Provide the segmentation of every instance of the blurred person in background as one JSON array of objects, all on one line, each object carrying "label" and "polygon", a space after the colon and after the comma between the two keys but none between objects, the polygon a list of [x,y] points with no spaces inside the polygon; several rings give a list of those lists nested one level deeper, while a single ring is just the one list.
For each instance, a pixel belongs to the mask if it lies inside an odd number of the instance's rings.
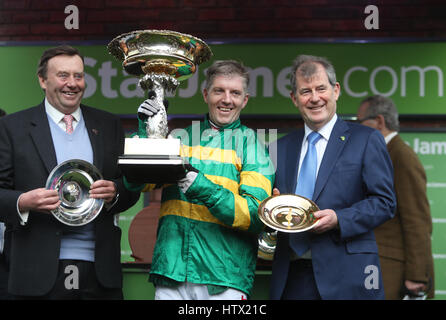
[{"label": "blurred person in background", "polygon": [[392,300],[406,297],[434,297],[434,273],[431,243],[432,227],[432,220],[426,190],[426,174],[423,166],[413,149],[405,143],[399,135],[399,117],[397,109],[393,101],[389,98],[378,95],[367,98],[360,103],[357,114],[357,121],[366,126],[377,129],[384,136],[394,169],[394,182],[397,200],[397,209],[394,218],[386,222],[374,230],[377,241],[383,276],[384,287],[386,299]]}]

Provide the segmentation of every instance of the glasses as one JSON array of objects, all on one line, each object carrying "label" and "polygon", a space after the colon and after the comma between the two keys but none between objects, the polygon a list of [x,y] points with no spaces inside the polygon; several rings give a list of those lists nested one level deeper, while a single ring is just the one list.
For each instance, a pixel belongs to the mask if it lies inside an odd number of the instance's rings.
[{"label": "glasses", "polygon": [[360,119],[359,118],[357,119],[356,120],[357,123],[361,124],[366,121],[369,120],[374,119],[378,116],[370,116]]}]

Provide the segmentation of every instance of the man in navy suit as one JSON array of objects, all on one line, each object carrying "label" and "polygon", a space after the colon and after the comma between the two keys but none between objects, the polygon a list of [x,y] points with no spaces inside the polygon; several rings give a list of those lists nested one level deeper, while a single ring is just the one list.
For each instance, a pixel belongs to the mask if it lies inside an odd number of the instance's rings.
[{"label": "man in navy suit", "polygon": [[[395,206],[395,198],[393,186],[393,170],[383,137],[378,131],[353,123],[343,121],[336,114],[337,102],[340,92],[340,85],[336,80],[334,67],[325,58],[301,55],[294,62],[291,78],[291,99],[300,112],[305,123],[304,128],[291,133],[280,139],[270,148],[277,148],[276,172],[275,188],[272,194],[295,193],[299,182],[297,178],[308,147],[307,138],[313,130],[322,135],[315,145],[317,155],[316,178],[312,199],[321,209],[313,214],[320,220],[312,230],[302,233],[279,233],[273,264],[272,282],[270,295],[272,299],[384,299],[384,294],[376,242],[372,229],[393,217]],[[306,242],[305,252],[295,253],[302,240]]]}]

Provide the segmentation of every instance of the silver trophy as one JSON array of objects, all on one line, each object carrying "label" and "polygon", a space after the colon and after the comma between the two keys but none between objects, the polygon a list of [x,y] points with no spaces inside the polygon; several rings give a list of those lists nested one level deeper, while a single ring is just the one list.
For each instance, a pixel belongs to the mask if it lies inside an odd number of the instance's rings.
[{"label": "silver trophy", "polygon": [[124,154],[119,159],[119,164],[128,181],[133,182],[168,183],[176,182],[179,178],[185,174],[184,163],[180,153],[181,145],[179,139],[167,139],[168,132],[167,113],[164,107],[165,92],[174,92],[181,81],[186,80],[194,74],[198,65],[210,59],[212,52],[206,43],[199,39],[189,35],[167,30],[142,30],[123,34],[112,40],[108,45],[109,53],[121,61],[124,69],[130,74],[140,77],[139,86],[144,90],[155,94],[155,98],[159,105],[163,106],[159,112],[145,120],[145,138],[126,138]]},{"label": "silver trophy", "polygon": [[96,167],[90,163],[79,159],[73,159],[64,162],[55,167],[47,178],[46,189],[51,190],[57,190],[61,203],[57,209],[51,211],[54,217],[61,222],[67,225],[74,226],[82,226],[94,220],[98,216],[104,204],[104,199],[94,199],[89,197],[90,186],[96,181],[102,179],[102,175]]}]

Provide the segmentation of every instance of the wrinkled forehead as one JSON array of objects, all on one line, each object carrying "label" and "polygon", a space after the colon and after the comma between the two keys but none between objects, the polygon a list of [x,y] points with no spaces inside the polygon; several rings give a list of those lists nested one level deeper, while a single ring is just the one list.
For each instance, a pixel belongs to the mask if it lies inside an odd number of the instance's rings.
[{"label": "wrinkled forehead", "polygon": [[239,90],[246,91],[246,86],[245,79],[241,76],[240,75],[235,73],[230,73],[232,74],[223,74],[217,75],[213,78],[211,83],[210,88],[231,88]]},{"label": "wrinkled forehead", "polygon": [[319,85],[323,84],[328,85],[329,81],[327,73],[323,66],[319,64],[315,63],[306,63],[297,69],[296,74],[296,86],[299,87],[305,86],[311,84],[315,85]]},{"label": "wrinkled forehead", "polygon": [[82,59],[77,55],[70,56],[68,55],[58,55],[53,57],[48,60],[48,70],[59,71],[68,71],[83,72],[84,68],[84,65]]}]

